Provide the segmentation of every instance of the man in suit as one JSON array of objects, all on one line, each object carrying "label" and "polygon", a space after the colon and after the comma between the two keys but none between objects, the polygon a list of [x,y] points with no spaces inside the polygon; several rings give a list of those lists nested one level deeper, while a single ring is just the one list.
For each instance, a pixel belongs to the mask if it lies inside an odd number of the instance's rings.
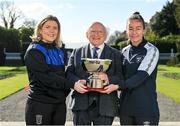
[{"label": "man in suit", "polygon": [[[117,95],[118,83],[121,78],[121,55],[119,51],[111,47],[104,43],[107,37],[107,31],[105,27],[102,23],[98,22],[94,22],[89,28],[86,34],[87,37],[90,43],[85,46],[77,49],[74,49],[68,63],[67,71],[66,69],[67,78],[74,83],[74,90],[72,90],[70,101],[73,114],[73,121],[74,125],[91,125],[92,122],[94,126],[95,125],[111,125],[115,116],[118,114],[118,99]],[[88,79],[89,75],[83,68],[82,62],[81,58],[93,58],[108,59],[112,60],[111,64],[109,68],[106,72],[99,72],[99,78],[104,81],[108,83],[108,87],[107,85],[102,92],[89,92],[85,84],[86,84],[86,80]],[[94,53],[94,48],[96,48],[95,50],[98,52]]]}]

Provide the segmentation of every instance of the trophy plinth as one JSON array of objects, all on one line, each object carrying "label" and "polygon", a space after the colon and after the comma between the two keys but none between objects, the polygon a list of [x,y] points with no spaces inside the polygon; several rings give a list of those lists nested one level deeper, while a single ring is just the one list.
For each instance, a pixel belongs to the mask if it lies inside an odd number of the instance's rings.
[{"label": "trophy plinth", "polygon": [[98,72],[106,72],[108,69],[110,65],[112,60],[108,59],[97,59],[83,58],[82,60],[83,62],[83,66],[85,67],[83,67],[90,75],[88,79],[87,80],[86,87],[87,85],[87,90],[90,91],[94,91],[98,92],[103,91],[105,86],[108,85],[107,83],[99,78],[98,77]]}]

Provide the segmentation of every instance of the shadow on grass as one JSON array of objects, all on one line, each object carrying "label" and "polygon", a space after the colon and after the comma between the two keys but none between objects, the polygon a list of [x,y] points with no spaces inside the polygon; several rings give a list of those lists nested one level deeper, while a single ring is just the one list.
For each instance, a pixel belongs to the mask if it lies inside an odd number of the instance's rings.
[{"label": "shadow on grass", "polygon": [[7,69],[4,69],[0,70],[0,81],[2,79],[6,79],[7,78],[16,76],[16,74],[20,74],[26,72],[26,67],[16,67],[10,68],[12,67],[7,67]]}]

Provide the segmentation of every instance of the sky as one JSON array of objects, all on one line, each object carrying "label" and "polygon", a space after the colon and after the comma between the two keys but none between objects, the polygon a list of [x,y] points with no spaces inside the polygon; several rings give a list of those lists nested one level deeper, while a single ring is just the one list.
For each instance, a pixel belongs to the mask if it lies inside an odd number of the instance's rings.
[{"label": "sky", "polygon": [[[86,32],[89,27],[93,22],[98,21],[102,22],[106,26],[108,30],[110,35],[117,30],[121,32],[125,30],[127,18],[135,11],[139,11],[142,16],[147,23],[155,13],[161,10],[167,1],[173,1],[171,0],[27,0],[29,1],[23,0],[9,0],[13,1],[16,6],[23,12],[24,16],[28,19],[33,19],[37,21],[41,20],[43,18],[47,15],[51,14],[57,17],[61,24],[61,37],[67,48],[76,48],[88,43],[86,36]],[[16,28],[23,23],[19,21],[15,25]]]}]

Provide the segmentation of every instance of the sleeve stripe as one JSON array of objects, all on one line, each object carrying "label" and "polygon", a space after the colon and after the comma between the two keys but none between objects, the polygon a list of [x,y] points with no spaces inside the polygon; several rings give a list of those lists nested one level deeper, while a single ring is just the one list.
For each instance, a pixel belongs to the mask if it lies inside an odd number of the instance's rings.
[{"label": "sleeve stripe", "polygon": [[145,46],[146,50],[147,48],[147,53],[140,65],[138,69],[139,70],[145,71],[150,75],[154,70],[156,66],[159,59],[159,52],[157,48],[156,47],[149,43],[148,42]]},{"label": "sleeve stripe", "polygon": [[123,56],[129,61],[129,51],[131,47],[131,45],[127,45],[129,46],[124,47],[122,51]]}]

